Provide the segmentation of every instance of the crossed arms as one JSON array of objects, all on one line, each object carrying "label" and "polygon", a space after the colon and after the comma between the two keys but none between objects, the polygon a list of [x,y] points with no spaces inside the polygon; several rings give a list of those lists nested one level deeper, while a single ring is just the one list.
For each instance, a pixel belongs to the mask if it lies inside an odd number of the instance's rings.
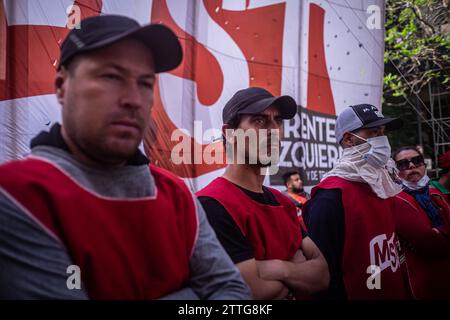
[{"label": "crossed arms", "polygon": [[303,239],[301,247],[290,261],[285,261],[276,259],[270,260],[260,260],[250,259],[237,264],[242,276],[251,289],[254,299],[284,299],[290,291],[296,295],[309,295],[327,289],[329,282],[329,274],[327,262],[318,248],[310,238],[308,237]]}]

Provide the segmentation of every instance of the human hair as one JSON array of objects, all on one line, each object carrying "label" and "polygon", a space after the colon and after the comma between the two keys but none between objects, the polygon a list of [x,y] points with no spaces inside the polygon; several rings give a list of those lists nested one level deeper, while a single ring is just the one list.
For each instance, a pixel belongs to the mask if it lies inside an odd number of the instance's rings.
[{"label": "human hair", "polygon": [[74,74],[76,69],[80,63],[82,59],[83,54],[78,54],[71,58],[62,65],[68,72],[70,76],[73,76]]},{"label": "human hair", "polygon": [[392,155],[392,159],[395,160],[396,160],[396,156],[401,152],[405,151],[410,150],[416,151],[419,155],[423,155],[422,154],[418,148],[413,146],[403,146],[396,150]]},{"label": "human hair", "polygon": [[291,178],[291,176],[298,174],[299,176],[299,172],[294,170],[293,171],[289,171],[283,174],[282,177],[283,181],[285,186],[287,186],[287,184]]},{"label": "human hair", "polygon": [[[241,114],[237,114],[231,118],[226,124],[228,125],[228,129],[236,129],[238,128],[241,121],[242,116]],[[226,147],[226,137],[225,137],[222,132],[222,138],[224,147]]]}]

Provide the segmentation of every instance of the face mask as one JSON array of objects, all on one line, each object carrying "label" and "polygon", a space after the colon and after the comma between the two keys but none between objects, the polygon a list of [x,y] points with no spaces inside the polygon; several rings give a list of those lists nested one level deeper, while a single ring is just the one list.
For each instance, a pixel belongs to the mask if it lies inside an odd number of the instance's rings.
[{"label": "face mask", "polygon": [[418,190],[427,186],[428,186],[430,179],[426,174],[418,181],[416,182],[411,182],[406,180],[402,180],[402,184],[408,188],[412,190]]},{"label": "face mask", "polygon": [[367,183],[379,198],[386,199],[396,195],[402,191],[400,184],[391,175],[396,173],[395,162],[389,158],[385,167],[381,168],[377,168],[372,165],[365,159],[365,155],[368,154],[372,146],[368,143],[364,143],[350,148],[345,148],[342,156],[338,161],[334,168],[326,174],[323,178],[324,179],[329,176],[337,176],[346,180]]},{"label": "face mask", "polygon": [[383,168],[387,164],[389,159],[390,159],[391,149],[387,136],[379,136],[365,139],[355,134],[351,133],[351,134],[368,143],[371,147],[367,153],[363,157],[369,164],[376,168]]}]

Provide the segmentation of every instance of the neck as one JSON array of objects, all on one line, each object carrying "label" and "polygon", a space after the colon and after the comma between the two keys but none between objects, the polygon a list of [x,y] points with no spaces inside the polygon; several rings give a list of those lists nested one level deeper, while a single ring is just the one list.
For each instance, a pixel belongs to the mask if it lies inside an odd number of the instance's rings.
[{"label": "neck", "polygon": [[229,181],[241,187],[254,192],[263,192],[262,186],[265,176],[261,174],[261,167],[253,165],[247,165],[243,164],[235,165],[237,164],[232,164],[227,167],[223,177]]}]

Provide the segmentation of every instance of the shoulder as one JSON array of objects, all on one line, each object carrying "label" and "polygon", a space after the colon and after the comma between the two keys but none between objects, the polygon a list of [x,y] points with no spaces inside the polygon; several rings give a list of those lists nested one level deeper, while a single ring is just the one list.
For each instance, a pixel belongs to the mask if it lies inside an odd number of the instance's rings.
[{"label": "shoulder", "polygon": [[450,211],[450,206],[446,199],[446,196],[439,190],[435,188],[430,188],[430,195],[435,199],[438,204],[438,206],[445,210]]},{"label": "shoulder", "polygon": [[164,185],[173,188],[178,192],[182,191],[186,193],[191,193],[188,187],[184,181],[179,177],[173,173],[165,169],[158,167],[154,165],[150,164],[149,166],[151,174],[155,180],[155,183],[159,186]]},{"label": "shoulder", "polygon": [[59,174],[59,170],[57,170],[54,164],[52,164],[50,160],[41,159],[32,157],[27,157],[27,158],[19,160],[10,161],[0,165],[0,185],[12,187],[23,188],[27,185],[33,185],[33,182],[37,182],[37,184],[52,178],[55,174]]},{"label": "shoulder", "polygon": [[271,187],[263,186],[263,190],[267,190],[266,191],[271,193],[276,199],[278,201],[285,205],[288,204],[292,205],[291,197],[286,193],[284,192],[282,192],[276,189]]},{"label": "shoulder", "polygon": [[221,191],[230,191],[230,188],[226,188],[230,186],[230,184],[227,180],[222,178],[223,177],[217,177],[208,184],[198,191],[197,190],[196,194],[198,197],[203,196],[207,196],[213,198],[214,198],[218,195],[220,195],[224,193]]},{"label": "shoulder", "polygon": [[444,198],[444,194],[437,188],[433,185],[430,185],[429,189],[430,195],[435,196],[442,198]]},{"label": "shoulder", "polygon": [[342,193],[340,189],[318,189],[315,193],[313,197],[306,203],[304,213],[303,213],[305,220],[309,221],[314,220],[334,220],[337,216],[341,216],[344,212],[342,200]]},{"label": "shoulder", "polygon": [[342,196],[341,198],[342,193],[341,189],[337,188],[332,188],[334,189],[317,189],[314,195],[309,201],[309,203],[324,203],[337,204],[341,204],[342,202]]},{"label": "shoulder", "polygon": [[226,210],[221,203],[214,198],[209,196],[197,196],[198,199],[206,213],[209,215],[216,212],[226,212]]},{"label": "shoulder", "polygon": [[317,186],[313,188],[313,190],[312,194],[313,196],[315,190],[320,189],[344,189],[349,190],[347,189],[357,190],[361,188],[362,187],[366,188],[370,188],[367,183],[353,181],[347,180],[343,178],[335,176],[330,176],[321,181]]}]

